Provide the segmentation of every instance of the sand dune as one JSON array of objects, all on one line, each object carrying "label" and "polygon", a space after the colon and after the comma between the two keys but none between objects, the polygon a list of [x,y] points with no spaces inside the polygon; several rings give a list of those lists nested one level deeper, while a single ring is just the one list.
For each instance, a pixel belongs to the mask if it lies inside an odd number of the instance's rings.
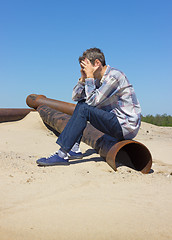
[{"label": "sand dune", "polygon": [[140,131],[136,139],[146,145],[152,153],[153,159],[152,173],[145,175],[124,166],[119,167],[117,172],[114,172],[106,162],[92,149],[84,143],[81,144],[81,148],[84,154],[84,160],[72,161],[70,166],[38,167],[35,162],[39,157],[47,156],[59,149],[56,143],[56,136],[49,130],[44,125],[37,112],[31,112],[22,120],[15,122],[0,124],[0,188],[1,192],[0,203],[0,240],[39,240],[92,239],[96,240],[111,239],[127,239],[131,240],[154,239],[172,239],[172,136],[172,128],[159,127],[143,122]]}]

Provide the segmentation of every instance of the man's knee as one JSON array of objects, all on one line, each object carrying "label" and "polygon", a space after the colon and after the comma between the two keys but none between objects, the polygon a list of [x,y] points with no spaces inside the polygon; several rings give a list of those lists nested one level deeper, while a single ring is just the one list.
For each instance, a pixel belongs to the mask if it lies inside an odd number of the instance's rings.
[{"label": "man's knee", "polygon": [[81,101],[77,103],[76,108],[77,113],[85,116],[86,117],[88,111],[87,110],[89,109],[89,105],[86,103],[84,102],[86,101]]},{"label": "man's knee", "polygon": [[81,101],[77,103],[75,109],[76,110],[80,110],[78,109],[83,108],[84,102]]}]

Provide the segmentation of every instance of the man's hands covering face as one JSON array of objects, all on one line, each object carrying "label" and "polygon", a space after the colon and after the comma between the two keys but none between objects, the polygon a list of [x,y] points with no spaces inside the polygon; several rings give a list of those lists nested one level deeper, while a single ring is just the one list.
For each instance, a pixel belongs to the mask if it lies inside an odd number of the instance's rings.
[{"label": "man's hands covering face", "polygon": [[86,73],[85,73],[83,68],[81,67],[80,73],[81,71],[81,76],[80,81],[85,82],[86,77],[87,79]]},{"label": "man's hands covering face", "polygon": [[82,61],[81,60],[80,66],[81,64],[81,76],[84,76],[84,72],[85,74],[85,78],[94,78],[94,74],[97,70],[99,67],[100,66],[93,66],[89,60],[90,59],[86,59]]}]

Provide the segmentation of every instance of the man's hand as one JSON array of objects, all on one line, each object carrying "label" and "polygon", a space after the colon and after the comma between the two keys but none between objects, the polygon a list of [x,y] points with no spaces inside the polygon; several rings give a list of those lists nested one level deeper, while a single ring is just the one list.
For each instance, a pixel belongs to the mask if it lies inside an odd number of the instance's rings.
[{"label": "man's hand", "polygon": [[85,82],[86,77],[87,77],[83,69],[83,67],[81,67],[80,73],[81,71],[81,76],[80,80],[81,82]]},{"label": "man's hand", "polygon": [[89,60],[90,59],[86,59],[82,61],[81,62],[81,67],[84,72],[86,76],[86,78],[94,78],[94,74],[97,70],[99,67],[100,66],[93,66]]}]

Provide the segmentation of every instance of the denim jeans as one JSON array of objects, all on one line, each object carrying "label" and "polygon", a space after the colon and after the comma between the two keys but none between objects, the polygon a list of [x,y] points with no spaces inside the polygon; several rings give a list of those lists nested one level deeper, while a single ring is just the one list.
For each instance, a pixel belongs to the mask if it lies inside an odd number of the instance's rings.
[{"label": "denim jeans", "polygon": [[56,143],[60,145],[65,152],[69,152],[73,146],[76,142],[80,143],[83,133],[84,129],[86,128],[87,122],[88,121],[89,121],[91,125],[102,132],[115,138],[119,141],[124,139],[123,136],[122,129],[116,116],[116,115],[110,112],[105,111],[89,105],[83,101],[81,101],[77,103],[77,104],[73,114],[66,126],[58,138]]}]

